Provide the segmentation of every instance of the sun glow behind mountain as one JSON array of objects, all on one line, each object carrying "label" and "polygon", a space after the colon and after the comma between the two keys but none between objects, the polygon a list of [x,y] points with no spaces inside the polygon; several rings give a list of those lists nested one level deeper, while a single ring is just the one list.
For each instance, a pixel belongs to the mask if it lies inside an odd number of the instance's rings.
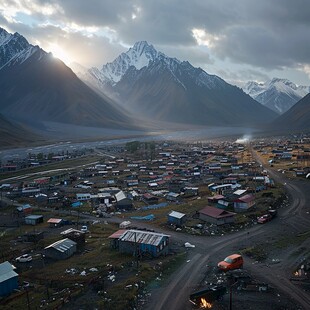
[{"label": "sun glow behind mountain", "polygon": [[49,48],[54,57],[59,59],[63,61],[66,65],[70,64],[72,61],[72,57],[69,56],[69,55],[63,48],[56,44],[51,44]]}]

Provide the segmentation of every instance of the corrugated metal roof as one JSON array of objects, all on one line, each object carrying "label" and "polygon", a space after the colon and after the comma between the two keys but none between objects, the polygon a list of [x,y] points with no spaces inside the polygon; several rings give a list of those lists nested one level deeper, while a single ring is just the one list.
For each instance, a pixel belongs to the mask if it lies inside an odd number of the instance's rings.
[{"label": "corrugated metal roof", "polygon": [[48,223],[57,224],[59,223],[64,220],[61,219],[53,218],[51,218],[47,221]]},{"label": "corrugated metal roof", "polygon": [[206,207],[199,211],[199,213],[215,218],[219,219],[221,218],[234,216],[235,214],[235,213],[223,210],[215,207],[209,206]]},{"label": "corrugated metal roof", "polygon": [[30,219],[35,220],[41,218],[43,218],[43,215],[30,215],[24,218],[26,219]]},{"label": "corrugated metal roof", "polygon": [[76,244],[78,244],[70,239],[67,238],[60,240],[44,248],[46,249],[53,248],[59,251],[60,252],[64,252],[76,245]]},{"label": "corrugated metal roof", "polygon": [[121,191],[116,194],[115,195],[116,200],[119,201],[120,201],[127,198],[124,192],[122,191]]},{"label": "corrugated metal roof", "polygon": [[121,241],[134,242],[145,244],[148,244],[158,246],[161,241],[163,237],[169,237],[169,235],[167,235],[159,233],[150,232],[146,231],[133,230],[129,230],[119,238]]},{"label": "corrugated metal roof", "polygon": [[180,219],[186,215],[187,214],[184,214],[180,212],[175,211],[171,211],[169,214],[169,216]]},{"label": "corrugated metal roof", "polygon": [[123,229],[121,230],[119,230],[114,233],[113,234],[109,236],[109,238],[114,239],[118,239],[128,230]]},{"label": "corrugated metal roof", "polygon": [[5,262],[0,264],[0,283],[17,276],[19,275],[13,270],[13,266],[7,261]]},{"label": "corrugated metal roof", "polygon": [[245,193],[247,191],[243,189],[238,189],[240,190],[236,190],[236,191],[232,193],[239,196]]}]

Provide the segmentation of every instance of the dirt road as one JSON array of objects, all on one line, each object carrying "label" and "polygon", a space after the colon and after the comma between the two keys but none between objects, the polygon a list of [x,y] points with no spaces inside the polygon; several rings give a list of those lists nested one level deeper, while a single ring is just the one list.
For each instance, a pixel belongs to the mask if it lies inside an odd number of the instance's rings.
[{"label": "dirt road", "polygon": [[[278,218],[271,222],[265,225],[257,225],[245,231],[219,237],[197,237],[172,233],[172,238],[176,238],[181,242],[190,242],[197,247],[189,250],[188,261],[174,273],[163,287],[152,292],[152,295],[146,309],[151,310],[155,309],[160,310],[175,310],[192,309],[188,300],[190,292],[199,284],[207,270],[211,266],[215,266],[217,261],[247,245],[259,244],[270,239],[276,240],[288,236],[295,236],[299,233],[309,231],[310,225],[310,202],[310,187],[309,182],[302,180],[291,180],[280,174],[270,171],[271,176],[278,182],[284,184],[288,195],[290,203],[287,207],[280,210]],[[300,287],[293,284],[289,281],[290,276],[293,268],[296,267],[302,256],[306,254],[309,247],[309,240],[305,240],[302,244],[294,245],[283,249],[282,252],[277,253],[281,258],[280,263],[271,266],[264,263],[254,263],[250,260],[246,258],[245,269],[247,269],[258,278],[272,285],[283,294],[292,298],[296,303],[296,309],[310,309],[310,298],[309,293],[303,291]],[[268,301],[266,301],[266,309],[268,309]]]}]

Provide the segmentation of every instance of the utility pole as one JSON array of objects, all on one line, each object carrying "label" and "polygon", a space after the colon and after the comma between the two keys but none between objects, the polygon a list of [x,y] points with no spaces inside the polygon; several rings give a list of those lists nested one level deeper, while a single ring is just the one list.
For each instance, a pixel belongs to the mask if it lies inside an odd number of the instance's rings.
[{"label": "utility pole", "polygon": [[138,270],[139,267],[138,252],[138,246],[137,241],[136,230],[134,233],[135,250],[136,262],[136,266]]},{"label": "utility pole", "polygon": [[32,309],[30,307],[30,305],[29,294],[27,286],[26,288],[26,292],[27,302],[27,306],[28,310]]}]

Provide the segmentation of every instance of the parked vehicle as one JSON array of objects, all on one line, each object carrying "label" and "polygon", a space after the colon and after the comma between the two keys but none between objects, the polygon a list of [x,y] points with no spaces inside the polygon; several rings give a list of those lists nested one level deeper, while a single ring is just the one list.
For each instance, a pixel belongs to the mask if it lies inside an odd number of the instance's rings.
[{"label": "parked vehicle", "polygon": [[232,254],[224,259],[224,260],[218,263],[218,268],[223,271],[238,269],[243,267],[243,257],[239,254]]},{"label": "parked vehicle", "polygon": [[263,224],[270,221],[272,218],[272,216],[268,213],[269,214],[265,214],[257,218],[257,221],[259,224]]},{"label": "parked vehicle", "polygon": [[32,261],[32,256],[28,254],[23,254],[25,255],[22,255],[16,258],[15,260],[18,262],[28,262]]},{"label": "parked vehicle", "polygon": [[276,217],[277,213],[277,210],[273,209],[269,209],[268,212],[271,216],[272,218]]},{"label": "parked vehicle", "polygon": [[261,224],[263,224],[271,220],[275,217],[276,217],[277,214],[277,210],[273,209],[271,209],[267,211],[269,212],[257,218],[257,222]]},{"label": "parked vehicle", "polygon": [[85,225],[84,224],[80,230],[81,230],[81,231],[86,233],[87,231],[88,233],[88,227]]}]

